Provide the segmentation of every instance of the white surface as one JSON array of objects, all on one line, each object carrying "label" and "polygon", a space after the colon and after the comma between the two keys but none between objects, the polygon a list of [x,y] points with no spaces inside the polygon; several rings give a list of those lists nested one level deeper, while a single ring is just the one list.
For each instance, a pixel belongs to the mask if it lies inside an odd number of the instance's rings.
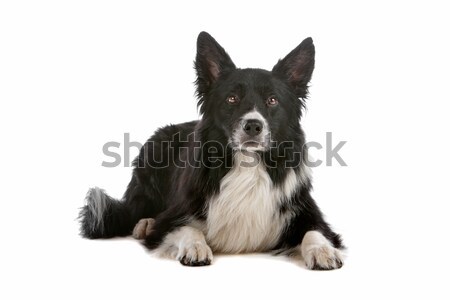
[{"label": "white surface", "polygon": [[[272,4],[227,1],[216,7],[211,1],[147,2],[89,1],[3,1],[0,5],[0,100],[2,207],[0,211],[0,251],[1,299],[128,299],[217,298],[222,299],[294,297],[300,299],[390,299],[406,298],[449,299],[445,272],[449,269],[448,211],[449,129],[449,24],[446,6],[436,1],[403,1],[367,4],[360,2],[277,2]],[[129,132],[132,140],[143,143],[158,126],[197,118],[194,95],[192,62],[194,58],[196,36],[202,29],[210,32],[225,48],[238,66],[270,68],[305,38],[312,35],[317,49],[316,65],[308,108],[303,124],[309,141],[324,142],[327,130],[333,132],[333,139],[349,141],[340,153],[349,167],[314,167],[314,196],[336,230],[342,234],[349,250],[345,266],[337,272],[311,272],[296,263],[266,255],[217,256],[212,267],[205,268],[184,268],[179,263],[153,258],[133,239],[90,241],[79,238],[76,217],[88,187],[98,185],[114,196],[121,196],[130,178],[131,168],[103,168],[102,145],[109,140],[123,143],[123,133]],[[323,152],[315,152],[313,156],[324,159]]]}]

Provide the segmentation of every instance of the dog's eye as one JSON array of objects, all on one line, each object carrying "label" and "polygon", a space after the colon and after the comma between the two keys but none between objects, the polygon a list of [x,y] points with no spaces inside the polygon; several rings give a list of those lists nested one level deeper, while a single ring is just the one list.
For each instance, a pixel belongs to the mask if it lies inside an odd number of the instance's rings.
[{"label": "dog's eye", "polygon": [[270,106],[274,106],[278,104],[278,99],[272,96],[273,97],[269,97],[267,100],[267,104]]},{"label": "dog's eye", "polygon": [[236,96],[229,96],[226,101],[227,101],[228,104],[235,104],[239,103],[239,98]]}]

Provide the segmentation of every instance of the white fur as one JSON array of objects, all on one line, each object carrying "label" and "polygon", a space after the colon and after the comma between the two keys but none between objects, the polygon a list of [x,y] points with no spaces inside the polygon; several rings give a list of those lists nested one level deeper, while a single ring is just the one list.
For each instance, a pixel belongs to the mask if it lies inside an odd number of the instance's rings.
[{"label": "white fur", "polygon": [[156,254],[178,260],[184,259],[190,262],[211,261],[213,257],[211,249],[207,244],[203,233],[198,229],[191,226],[183,226],[168,234],[164,239],[162,243],[158,248]]},{"label": "white fur", "polygon": [[103,215],[105,210],[107,209],[108,203],[106,196],[105,191],[97,187],[89,189],[89,190],[86,196],[87,208],[91,211],[94,218],[94,222],[90,223],[92,231],[96,229],[103,231],[104,227],[103,220]]},{"label": "white fur", "polygon": [[269,128],[267,120],[262,116],[260,112],[259,113],[255,107],[253,110],[247,113],[241,118],[244,122],[251,119],[255,119],[261,121],[263,124],[263,130],[262,134],[264,135],[268,133],[268,128]]},{"label": "white fur", "polygon": [[[248,151],[260,151],[264,150],[268,146],[270,138],[270,132],[267,120],[254,108],[253,110],[243,115],[237,125],[239,125],[235,128],[234,133],[230,141],[240,149],[244,149]],[[243,129],[245,123],[251,119],[255,119],[261,121],[263,125],[262,131],[257,137],[253,137],[253,139],[259,139],[259,143],[261,144],[256,147],[245,146],[245,141],[243,144],[242,141],[247,135]]]},{"label": "white fur", "polygon": [[338,268],[342,265],[343,259],[343,255],[341,251],[333,247],[329,241],[318,231],[308,231],[305,235],[302,242],[300,246],[301,253],[304,259],[306,266],[310,269],[318,268],[325,269],[334,269]]},{"label": "white fur", "polygon": [[312,169],[303,162],[302,161],[302,165],[300,167],[300,173],[298,174],[300,182],[303,184],[306,184],[310,182],[312,177]]},{"label": "white fur", "polygon": [[221,181],[220,192],[209,201],[205,232],[207,243],[216,251],[227,253],[262,251],[268,250],[275,246],[286,223],[293,215],[289,212],[280,214],[279,205],[282,201],[288,201],[297,188],[304,182],[303,178],[295,173],[293,169],[290,170],[283,184],[279,187],[274,186],[262,161],[255,165],[254,158],[260,156],[238,151],[234,158],[234,165],[232,169]]}]

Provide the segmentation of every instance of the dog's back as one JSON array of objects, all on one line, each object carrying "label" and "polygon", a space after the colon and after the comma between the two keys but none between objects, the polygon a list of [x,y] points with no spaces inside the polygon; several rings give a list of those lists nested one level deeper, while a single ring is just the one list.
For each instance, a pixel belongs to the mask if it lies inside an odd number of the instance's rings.
[{"label": "dog's back", "polygon": [[143,218],[154,218],[169,206],[171,197],[173,183],[179,175],[177,171],[185,162],[186,152],[189,146],[189,139],[193,140],[193,134],[198,121],[193,121],[175,125],[169,125],[159,129],[142,147],[138,156],[133,162],[133,173],[132,178],[121,201],[112,198],[103,190],[97,187],[90,189],[86,196],[86,205],[81,209],[80,216],[82,221],[81,234],[88,238],[107,238],[117,236],[125,236],[129,235],[138,221]]}]

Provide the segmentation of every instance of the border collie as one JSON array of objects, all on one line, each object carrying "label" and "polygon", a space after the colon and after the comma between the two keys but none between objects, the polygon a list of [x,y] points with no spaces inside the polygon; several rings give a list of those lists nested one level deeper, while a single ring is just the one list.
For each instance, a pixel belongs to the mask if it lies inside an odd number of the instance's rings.
[{"label": "border collie", "polygon": [[132,235],[144,241],[144,245],[177,260],[188,266],[202,266],[211,264],[214,253],[241,253],[274,251],[280,253],[300,252],[308,269],[327,270],[340,268],[343,264],[343,244],[340,236],[331,230],[311,194],[311,178],[304,147],[305,137],[299,122],[302,115],[315,62],[315,48],[311,38],[307,38],[283,59],[278,61],[271,71],[250,68],[244,69],[237,68],[223,48],[207,32],[201,32],[198,37],[195,63],[198,104],[201,115],[201,120],[160,128],[146,143],[133,163],[133,175],[122,200],[113,199],[99,188],[91,188],[86,195],[86,204],[80,211],[81,235],[90,239]]}]

